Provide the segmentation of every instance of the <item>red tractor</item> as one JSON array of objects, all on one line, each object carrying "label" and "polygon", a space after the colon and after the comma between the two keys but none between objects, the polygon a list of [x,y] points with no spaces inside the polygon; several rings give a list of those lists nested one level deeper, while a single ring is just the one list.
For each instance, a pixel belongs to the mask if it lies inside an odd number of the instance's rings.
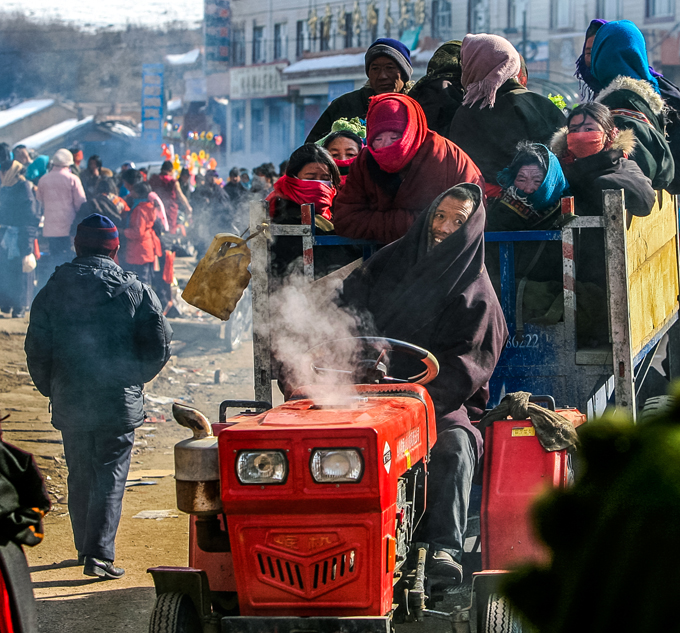
[{"label": "red tractor", "polygon": [[[439,365],[430,352],[406,343],[380,338],[385,350],[404,352],[419,358],[425,365],[423,373],[407,381],[388,377],[381,361],[360,362],[359,383],[349,398],[328,387],[324,398],[309,398],[305,389],[299,389],[289,401],[271,410],[268,403],[227,401],[220,406],[220,422],[211,425],[197,410],[174,405],[177,422],[194,429],[194,438],[178,443],[175,451],[178,508],[190,514],[189,568],[151,568],[157,594],[149,633],[251,633],[307,631],[390,633],[392,616],[398,611],[419,618],[425,609],[427,581],[425,574],[426,546],[414,542],[415,531],[425,510],[428,457],[436,440],[435,409],[424,385],[437,375]],[[552,462],[554,486],[566,484],[566,453]],[[519,551],[530,552],[537,547],[530,535],[519,534]],[[522,484],[534,490],[544,482],[542,471],[532,483],[526,475]],[[493,601],[493,588],[478,578],[475,584]],[[228,407],[241,407],[249,409],[227,420]],[[453,616],[462,626],[469,615],[463,611]],[[524,495],[519,504],[528,505],[531,496]],[[529,531],[525,518],[519,530]],[[524,439],[538,443],[527,431]],[[486,574],[495,584],[497,574]]]}]

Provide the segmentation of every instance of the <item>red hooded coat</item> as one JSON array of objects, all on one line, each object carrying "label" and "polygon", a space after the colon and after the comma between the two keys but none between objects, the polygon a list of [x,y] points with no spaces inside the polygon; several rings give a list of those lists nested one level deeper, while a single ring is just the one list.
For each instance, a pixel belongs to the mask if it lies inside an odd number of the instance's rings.
[{"label": "red hooded coat", "polygon": [[[369,109],[367,125],[371,125],[371,109],[384,100],[399,100],[409,109],[409,120],[404,139],[412,126],[417,125],[417,132],[408,134],[419,146],[408,164],[398,174],[390,174],[382,170],[368,147],[363,149],[350,167],[346,183],[335,199],[333,210],[334,223],[336,234],[356,239],[373,239],[383,243],[389,243],[403,236],[413,223],[416,217],[422,212],[444,191],[455,185],[466,182],[477,184],[484,190],[485,184],[480,171],[466,153],[453,143],[426,128],[425,117],[419,105],[415,101],[404,95],[389,94],[374,98]],[[391,181],[387,186],[379,180]],[[369,139],[372,134],[369,126]]]},{"label": "red hooded coat", "polygon": [[126,239],[124,259],[126,263],[138,265],[154,262],[156,257],[162,255],[162,251],[160,241],[153,227],[156,219],[156,210],[153,202],[148,200],[135,206],[130,213],[128,228],[124,228],[124,235]]}]

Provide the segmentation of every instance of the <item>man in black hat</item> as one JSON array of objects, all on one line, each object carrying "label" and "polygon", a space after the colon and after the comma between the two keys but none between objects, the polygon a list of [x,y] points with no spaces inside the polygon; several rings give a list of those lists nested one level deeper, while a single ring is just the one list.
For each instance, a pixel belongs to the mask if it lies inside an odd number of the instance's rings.
[{"label": "man in black hat", "polygon": [[143,423],[143,385],[155,377],[169,359],[172,332],[163,314],[159,300],[151,288],[139,281],[134,273],[124,271],[113,261],[119,248],[118,230],[111,220],[99,214],[91,214],[78,225],[74,242],[77,258],[58,268],[34,300],[25,345],[29,370],[37,389],[51,401],[52,425],[61,431],[68,470],[68,505],[79,562],[84,564],[84,575],[120,579],[125,570],[114,566],[116,534],[121,515],[123,494],[129,468],[135,429]]},{"label": "man in black hat", "polygon": [[413,72],[409,48],[397,40],[389,38],[379,38],[368,49],[365,56],[365,70],[369,81],[361,88],[343,95],[334,100],[322,114],[310,132],[305,142],[310,143],[316,142],[331,132],[332,123],[341,118],[351,119],[355,117],[365,120],[370,97],[380,94],[406,92]]}]

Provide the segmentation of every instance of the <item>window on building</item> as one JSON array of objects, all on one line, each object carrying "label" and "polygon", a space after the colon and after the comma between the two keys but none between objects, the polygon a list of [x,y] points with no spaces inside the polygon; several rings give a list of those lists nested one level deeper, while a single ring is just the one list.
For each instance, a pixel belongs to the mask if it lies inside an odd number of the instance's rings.
[{"label": "window on building", "polygon": [[305,22],[302,20],[298,20],[296,24],[296,58],[302,57],[304,50],[305,29],[304,28]]},{"label": "window on building", "polygon": [[285,59],[287,56],[285,48],[285,24],[280,23],[274,25],[274,59],[277,60],[281,59]]},{"label": "window on building", "polygon": [[353,43],[353,28],[352,13],[346,11],[345,16],[345,37],[344,48],[351,48]]},{"label": "window on building", "polygon": [[230,105],[231,111],[231,139],[230,148],[231,152],[240,152],[245,150],[245,101],[231,101]]},{"label": "window on building", "polygon": [[353,80],[346,80],[342,81],[329,81],[328,86],[328,103],[330,104],[332,101],[345,94],[351,92],[355,89]]},{"label": "window on building", "polygon": [[[521,29],[523,25],[523,15],[526,8],[526,2],[523,0],[508,0],[508,29],[515,30]],[[558,3],[560,0],[556,0]]]},{"label": "window on building", "polygon": [[432,4],[431,15],[432,24],[431,27],[433,38],[445,41],[452,39],[451,26],[452,28],[451,3],[446,0],[433,0]]},{"label": "window on building", "polygon": [[231,42],[232,52],[232,64],[235,66],[244,66],[246,62],[245,58],[246,48],[245,25],[237,25],[232,27],[232,38]]},{"label": "window on building", "polygon": [[264,26],[254,26],[253,29],[252,56],[252,63],[261,63],[265,62]]},{"label": "window on building", "polygon": [[[572,28],[572,0],[553,0],[552,11],[552,29],[559,29]],[[519,18],[521,21],[521,16]]]},{"label": "window on building", "polygon": [[597,5],[597,17],[611,21],[614,20],[618,20],[621,18],[620,11],[620,0],[598,0]]},{"label": "window on building", "polygon": [[259,152],[265,150],[265,131],[264,127],[265,123],[265,103],[263,99],[253,99],[251,102],[251,152]]},{"label": "window on building", "polygon": [[289,156],[292,150],[290,136],[291,104],[278,100],[271,100],[269,111],[269,155],[271,160],[277,163],[283,160]]},{"label": "window on building", "polygon": [[674,8],[675,0],[647,0],[646,15],[650,18],[670,17],[674,15]]}]

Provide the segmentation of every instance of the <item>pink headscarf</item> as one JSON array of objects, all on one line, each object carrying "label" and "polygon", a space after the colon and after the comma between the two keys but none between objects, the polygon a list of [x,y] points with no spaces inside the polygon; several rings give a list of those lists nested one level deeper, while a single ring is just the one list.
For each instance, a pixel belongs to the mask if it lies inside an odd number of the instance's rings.
[{"label": "pink headscarf", "polygon": [[506,39],[500,36],[487,34],[467,34],[463,40],[460,54],[462,70],[461,82],[465,90],[465,97],[462,105],[472,105],[482,99],[480,109],[488,106],[493,109],[497,90],[509,79],[517,76],[521,68],[520,55],[511,43]]}]

